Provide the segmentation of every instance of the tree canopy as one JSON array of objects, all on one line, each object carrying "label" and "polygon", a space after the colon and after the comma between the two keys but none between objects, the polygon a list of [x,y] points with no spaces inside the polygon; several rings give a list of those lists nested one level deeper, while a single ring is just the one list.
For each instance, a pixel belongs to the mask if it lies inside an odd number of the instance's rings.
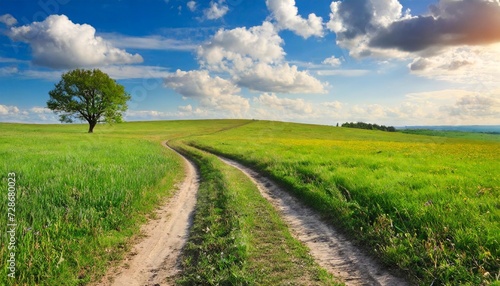
[{"label": "tree canopy", "polygon": [[123,86],[119,84],[105,73],[98,69],[89,70],[85,69],[76,69],[63,74],[60,81],[56,84],[54,89],[49,92],[50,98],[47,102],[47,107],[59,115],[60,122],[72,123],[75,119],[89,122],[89,128],[88,132],[91,133],[98,122],[122,122],[122,113],[127,110],[127,101],[131,98]]},{"label": "tree canopy", "polygon": [[342,127],[355,128],[373,130],[378,130],[391,132],[395,132],[396,130],[396,128],[392,126],[388,126],[375,124],[360,122],[355,122],[357,123],[351,122],[346,122],[341,125]]}]

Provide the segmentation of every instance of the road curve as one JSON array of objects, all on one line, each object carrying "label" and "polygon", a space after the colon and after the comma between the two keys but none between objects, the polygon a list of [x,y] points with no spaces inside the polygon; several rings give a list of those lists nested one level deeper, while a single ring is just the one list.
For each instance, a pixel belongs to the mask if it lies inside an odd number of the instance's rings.
[{"label": "road curve", "polygon": [[258,187],[262,195],[276,207],[289,227],[292,234],[309,248],[311,254],[320,266],[324,268],[330,273],[339,278],[347,285],[375,285],[398,286],[410,285],[403,279],[395,276],[390,273],[375,261],[356,247],[337,231],[323,221],[320,216],[279,187],[269,179],[246,167],[235,161],[218,156],[223,162],[238,169],[247,175]]},{"label": "road curve", "polygon": [[[121,265],[109,271],[99,284],[104,286],[115,285],[117,286],[134,285],[174,285],[173,277],[180,271],[179,258],[183,247],[187,241],[194,211],[199,183],[199,175],[195,167],[191,162],[181,155],[185,163],[186,169],[186,176],[173,197],[157,211],[157,218],[150,221],[141,228],[141,232],[146,237],[135,245],[130,253]],[[172,149],[164,141],[164,146],[176,152]]]}]

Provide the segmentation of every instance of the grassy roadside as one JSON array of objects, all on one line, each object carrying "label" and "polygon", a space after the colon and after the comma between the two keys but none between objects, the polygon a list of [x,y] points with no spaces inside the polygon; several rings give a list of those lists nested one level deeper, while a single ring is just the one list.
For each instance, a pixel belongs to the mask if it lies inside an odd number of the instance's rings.
[{"label": "grassy roadside", "polygon": [[182,285],[307,285],[331,285],[335,283],[328,274],[317,266],[307,252],[306,248],[293,238],[275,210],[260,194],[257,188],[243,173],[223,163],[214,156],[175,141],[173,147],[189,157],[199,166],[201,177],[197,208],[189,240],[184,252],[183,263],[184,271],[178,283]]},{"label": "grassy roadside", "polygon": [[323,214],[335,224],[341,226],[354,237],[374,250],[378,256],[390,265],[396,265],[411,275],[418,284],[426,285],[488,285],[499,279],[500,273],[500,204],[498,143],[474,140],[410,135],[319,126],[271,122],[257,122],[213,136],[203,136],[190,139],[188,143],[200,148],[229,157],[249,165],[284,185],[303,201]]},{"label": "grassy roadside", "polygon": [[[107,267],[107,261],[119,258],[125,250],[130,236],[138,231],[138,226],[145,222],[145,215],[151,212],[169,193],[175,181],[180,179],[182,174],[182,164],[176,156],[155,143],[143,140],[108,138],[96,135],[48,133],[44,134],[12,133],[10,138],[0,137],[0,150],[6,150],[1,153],[0,173],[2,186],[7,186],[6,175],[10,172],[16,172],[16,197],[15,220],[17,224],[16,233],[16,278],[7,278],[7,268],[1,268],[0,284],[37,285],[77,285],[89,282]],[[3,267],[7,256],[7,233],[2,231],[0,254]],[[0,212],[6,214],[7,196],[2,196]]]}]

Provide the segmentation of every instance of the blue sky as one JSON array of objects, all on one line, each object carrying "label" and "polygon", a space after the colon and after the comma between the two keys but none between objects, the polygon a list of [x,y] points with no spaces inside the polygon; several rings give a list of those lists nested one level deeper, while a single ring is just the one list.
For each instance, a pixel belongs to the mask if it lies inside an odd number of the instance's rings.
[{"label": "blue sky", "polygon": [[214,0],[210,1],[162,0],[137,1],[125,0],[45,0],[37,1],[3,0],[0,5],[0,122],[57,123],[57,116],[46,108],[48,94],[63,72],[76,68],[99,68],[121,83],[132,96],[125,120],[195,119],[202,118],[251,118],[329,124],[350,121],[364,121],[398,126],[409,125],[439,125],[500,124],[500,33],[500,2],[487,0],[358,0],[354,1],[298,0]]}]

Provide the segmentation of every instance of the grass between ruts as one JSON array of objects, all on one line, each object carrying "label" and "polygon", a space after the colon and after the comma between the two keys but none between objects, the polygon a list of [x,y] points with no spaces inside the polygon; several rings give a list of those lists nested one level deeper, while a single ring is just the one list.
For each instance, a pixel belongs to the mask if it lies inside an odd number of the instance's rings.
[{"label": "grass between ruts", "polygon": [[223,163],[215,156],[177,142],[172,146],[189,157],[199,166],[201,178],[195,217],[189,240],[183,252],[183,272],[177,283],[184,285],[328,285],[337,284],[330,276],[315,263],[305,247],[291,236],[286,226],[270,203],[262,197],[253,182],[240,171]]},{"label": "grass between ruts", "polygon": [[492,134],[490,142],[474,140],[391,133],[299,124],[258,121],[238,128],[207,136],[194,137],[187,141],[191,145],[232,158],[256,169],[284,185],[303,201],[324,215],[335,225],[340,226],[360,242],[369,247],[386,263],[404,270],[417,283],[423,285],[498,285],[500,276],[500,167],[500,145]]}]

